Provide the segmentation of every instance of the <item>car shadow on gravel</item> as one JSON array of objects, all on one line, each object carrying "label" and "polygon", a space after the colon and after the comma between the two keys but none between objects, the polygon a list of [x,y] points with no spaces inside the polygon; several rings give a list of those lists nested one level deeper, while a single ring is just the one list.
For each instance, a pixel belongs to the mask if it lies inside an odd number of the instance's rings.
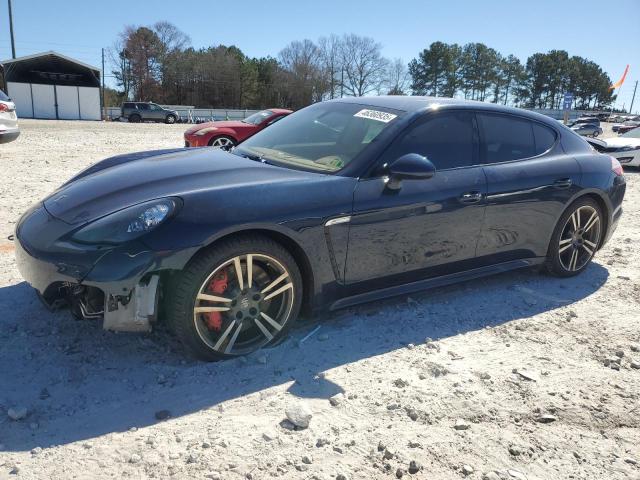
[{"label": "car shadow on gravel", "polygon": [[[162,329],[148,335],[118,334],[103,331],[98,322],[73,320],[68,312],[49,313],[40,303],[29,286],[23,283],[0,288],[0,443],[5,451],[26,451],[38,446],[44,447],[88,440],[106,434],[144,427],[159,422],[155,415],[164,409],[173,419],[201,410],[220,408],[221,403],[278,386],[301,398],[327,398],[347,388],[324,379],[322,373],[333,368],[392,352],[410,343],[421,344],[428,338],[436,340],[528,317],[568,306],[594,293],[607,281],[607,269],[595,262],[580,276],[568,279],[553,278],[530,271],[514,272],[341,311],[302,322],[282,344],[246,358],[208,364],[187,359],[174,338]],[[9,419],[6,413],[10,407],[27,407],[27,417],[17,421]]]}]

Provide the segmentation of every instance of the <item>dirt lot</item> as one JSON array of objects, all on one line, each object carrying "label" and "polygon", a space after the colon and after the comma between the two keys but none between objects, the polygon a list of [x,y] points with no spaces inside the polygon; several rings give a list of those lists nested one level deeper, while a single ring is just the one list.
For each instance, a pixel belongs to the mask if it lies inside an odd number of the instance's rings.
[{"label": "dirt lot", "polygon": [[[6,239],[20,213],[80,169],[107,156],[132,151],[182,145],[182,126],[23,121],[20,140],[0,148],[0,327],[0,478],[59,479],[79,478],[342,479],[414,478],[419,479],[640,479],[640,368],[640,321],[640,174],[629,171],[625,213],[615,236],[581,277],[563,280],[522,271],[344,311],[318,319],[322,328],[304,342],[300,341],[315,328],[315,323],[303,323],[284,344],[241,360],[208,364],[187,360],[173,338],[161,330],[145,336],[104,333],[98,323],[74,321],[67,312],[48,313],[14,267],[12,243]],[[287,407],[305,404],[314,414],[308,430],[291,431],[281,425]]]}]

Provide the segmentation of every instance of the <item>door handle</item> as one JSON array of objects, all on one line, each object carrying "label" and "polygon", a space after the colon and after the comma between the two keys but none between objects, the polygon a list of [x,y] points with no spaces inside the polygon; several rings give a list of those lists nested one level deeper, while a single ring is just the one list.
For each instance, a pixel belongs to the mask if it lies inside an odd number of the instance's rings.
[{"label": "door handle", "polygon": [[569,178],[562,178],[564,179],[559,179],[554,182],[553,186],[558,189],[566,189],[571,187],[572,185],[572,180]]},{"label": "door handle", "polygon": [[478,203],[482,198],[482,193],[474,191],[475,192],[469,192],[462,194],[459,198],[460,203],[467,204]]}]

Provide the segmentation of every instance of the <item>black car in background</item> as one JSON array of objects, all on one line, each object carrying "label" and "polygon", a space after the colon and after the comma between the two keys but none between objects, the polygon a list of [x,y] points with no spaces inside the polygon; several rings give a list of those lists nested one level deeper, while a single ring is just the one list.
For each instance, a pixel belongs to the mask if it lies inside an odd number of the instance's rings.
[{"label": "black car in background", "polygon": [[172,124],[177,122],[180,118],[180,117],[177,111],[168,109],[151,102],[124,102],[121,107],[121,118],[126,119],[132,123],[138,123],[148,121]]},{"label": "black car in background", "polygon": [[138,153],[110,158],[86,169],[25,213],[16,226],[16,253],[19,270],[49,306],[69,304],[78,317],[103,319],[105,329],[149,330],[160,312],[191,353],[206,360],[244,355],[281,338],[301,311],[329,310],[523,267],[541,266],[553,274],[566,277],[581,273],[616,228],[626,187],[622,169],[614,158],[595,152],[584,139],[550,118],[523,110],[452,99],[396,96],[342,99],[315,104],[294,113],[228,151],[218,149],[172,150]]}]

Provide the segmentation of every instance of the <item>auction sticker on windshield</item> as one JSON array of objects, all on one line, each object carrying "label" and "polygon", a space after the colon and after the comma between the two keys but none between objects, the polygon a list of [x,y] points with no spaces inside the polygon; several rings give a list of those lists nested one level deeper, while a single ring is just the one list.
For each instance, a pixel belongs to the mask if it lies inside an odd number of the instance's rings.
[{"label": "auction sticker on windshield", "polygon": [[353,115],[356,117],[365,118],[387,123],[396,118],[397,115],[381,111],[367,109],[363,109]]}]

